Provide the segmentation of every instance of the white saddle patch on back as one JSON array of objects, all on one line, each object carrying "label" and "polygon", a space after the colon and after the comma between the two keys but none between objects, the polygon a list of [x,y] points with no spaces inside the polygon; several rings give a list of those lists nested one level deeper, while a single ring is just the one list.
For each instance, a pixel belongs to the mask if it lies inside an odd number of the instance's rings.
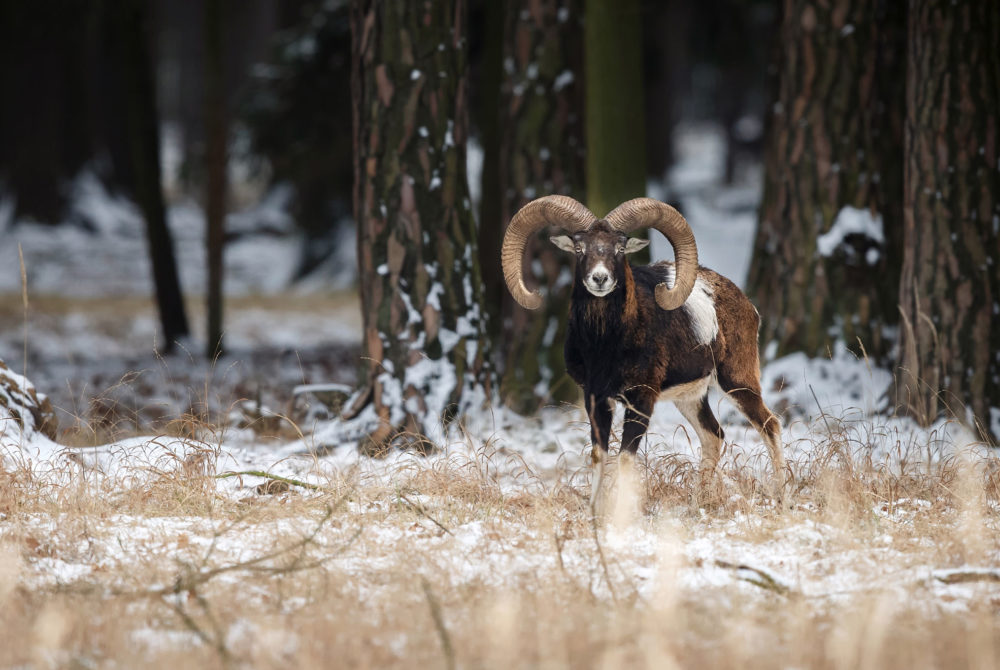
[{"label": "white saddle patch on back", "polygon": [[[695,338],[699,344],[707,345],[714,341],[718,334],[719,328],[714,302],[714,293],[712,287],[702,278],[698,277],[690,294],[683,306],[690,318]],[[673,288],[675,281],[675,268],[673,264],[665,266],[666,274],[666,281],[669,287]]]}]

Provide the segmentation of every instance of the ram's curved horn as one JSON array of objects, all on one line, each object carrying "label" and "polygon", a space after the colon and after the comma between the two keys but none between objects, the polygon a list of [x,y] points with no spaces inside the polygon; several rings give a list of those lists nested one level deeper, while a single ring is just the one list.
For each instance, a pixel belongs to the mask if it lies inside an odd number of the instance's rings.
[{"label": "ram's curved horn", "polygon": [[568,196],[554,195],[536,199],[526,204],[515,214],[507,228],[504,238],[501,252],[502,268],[509,291],[519,304],[528,309],[537,309],[542,301],[539,293],[529,291],[524,283],[522,270],[524,253],[530,237],[546,226],[556,226],[573,233],[588,229],[598,218],[581,203]]},{"label": "ram's curved horn", "polygon": [[650,198],[638,198],[622,203],[606,216],[609,226],[627,234],[643,228],[654,228],[663,234],[669,241],[674,249],[675,261],[675,279],[673,289],[665,282],[658,284],[655,291],[656,302],[664,310],[676,309],[684,304],[693,289],[697,277],[698,265],[698,255],[694,236],[689,225],[681,214],[671,206]]}]

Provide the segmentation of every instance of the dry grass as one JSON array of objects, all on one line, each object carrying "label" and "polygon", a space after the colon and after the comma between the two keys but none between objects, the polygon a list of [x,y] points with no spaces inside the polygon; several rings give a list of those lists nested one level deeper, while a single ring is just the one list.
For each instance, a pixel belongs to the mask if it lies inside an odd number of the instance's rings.
[{"label": "dry grass", "polygon": [[873,446],[846,430],[832,432],[790,463],[790,492],[783,507],[765,495],[754,464],[727,464],[709,498],[697,494],[692,464],[655,447],[642,459],[634,488],[621,479],[607,494],[609,509],[595,525],[585,501],[586,483],[578,472],[538,473],[502,454],[495,444],[428,460],[312,470],[313,490],[287,484],[219,488],[221,434],[191,418],[181,434],[198,442],[178,456],[130,460],[131,466],[104,477],[68,459],[54,473],[18,468],[0,474],[0,666],[137,666],[382,667],[640,666],[667,667],[993,668],[1000,662],[1000,586],[987,580],[945,585],[931,570],[972,566],[997,567],[999,560],[997,475],[992,461],[968,454],[933,463],[901,452],[884,461],[872,460]]}]

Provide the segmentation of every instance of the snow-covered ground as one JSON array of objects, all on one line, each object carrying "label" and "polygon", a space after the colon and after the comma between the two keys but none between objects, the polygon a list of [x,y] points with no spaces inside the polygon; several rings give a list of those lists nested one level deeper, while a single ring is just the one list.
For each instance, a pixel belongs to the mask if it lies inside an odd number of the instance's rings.
[{"label": "snow-covered ground", "polygon": [[[144,615],[115,624],[135,654],[163,661],[163,654],[213,652],[213,624],[227,653],[252,662],[270,658],[252,639],[266,631],[291,659],[300,661],[316,633],[267,621],[275,601],[282,616],[344,620],[323,594],[331,587],[359,630],[378,629],[401,637],[377,643],[389,663],[405,663],[435,636],[394,615],[419,585],[452,608],[444,623],[453,632],[458,658],[475,659],[475,640],[491,632],[471,626],[495,607],[512,607],[543,619],[558,600],[568,598],[568,619],[576,622],[595,602],[641,617],[668,610],[671,622],[693,603],[717,617],[793,606],[808,621],[859,616],[875,601],[885,617],[915,616],[921,622],[980,616],[983,604],[1000,599],[1000,505],[983,483],[997,467],[995,457],[971,445],[965,429],[945,422],[923,430],[906,420],[881,418],[870,411],[888,379],[842,352],[834,361],[779,360],[768,371],[768,402],[788,408],[785,440],[792,476],[783,507],[765,493],[767,456],[755,432],[724,411],[728,438],[715,503],[695,502],[692,480],[697,453],[678,413],[670,405],[657,406],[634,484],[611,469],[604,494],[604,517],[589,525],[586,417],[576,408],[551,408],[530,419],[494,408],[453,427],[431,456],[396,450],[380,460],[359,455],[350,428],[338,421],[316,423],[302,438],[264,444],[236,416],[230,424],[193,426],[185,437],[133,437],[97,447],[66,448],[31,430],[8,430],[0,440],[4,474],[11,483],[0,502],[0,545],[10,556],[0,587],[43,598],[63,592],[106,603],[142,601]],[[767,630],[778,655],[804,642],[778,630]]]},{"label": "snow-covered ground", "polygon": [[[110,193],[93,173],[84,169],[72,184],[68,222],[55,227],[27,220],[13,220],[13,203],[0,192],[0,233],[5,241],[0,247],[0,293],[20,293],[22,283],[20,260],[23,256],[28,289],[34,295],[57,295],[74,297],[145,296],[152,295],[152,279],[143,219],[135,204],[123,196]],[[288,212],[292,192],[288,186],[279,186],[264,195],[258,203],[227,215],[224,286],[228,295],[272,294],[292,289],[303,242]],[[183,199],[169,204],[167,216],[173,240],[182,290],[187,295],[204,295],[206,288],[205,223],[202,208],[191,200]],[[333,258],[310,280],[299,285],[305,290],[336,290],[350,287],[356,274],[354,235],[346,231]]]}]

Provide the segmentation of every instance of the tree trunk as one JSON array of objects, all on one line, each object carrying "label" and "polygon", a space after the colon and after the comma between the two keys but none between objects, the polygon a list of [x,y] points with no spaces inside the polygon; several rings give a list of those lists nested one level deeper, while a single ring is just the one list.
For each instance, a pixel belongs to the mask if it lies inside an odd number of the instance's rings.
[{"label": "tree trunk", "polygon": [[486,0],[483,4],[483,50],[480,76],[478,80],[478,129],[483,152],[478,231],[479,255],[483,281],[483,302],[487,317],[486,328],[494,354],[503,354],[501,338],[504,329],[503,312],[506,290],[500,263],[500,252],[505,224],[503,206],[503,188],[500,174],[501,142],[501,90],[504,80],[503,64],[506,16],[511,12],[513,0]]},{"label": "tree trunk", "polygon": [[467,76],[466,2],[455,0],[419,4],[403,0],[353,0],[351,9],[355,160],[355,214],[359,229],[358,246],[365,351],[378,425],[363,447],[378,452],[398,435],[440,437],[441,426],[486,398],[490,387],[488,352],[482,315],[481,282],[474,223],[466,178]]},{"label": "tree trunk", "polygon": [[126,130],[131,148],[136,197],[144,216],[158,307],[164,336],[164,352],[171,351],[176,340],[190,334],[177,272],[172,239],[166,220],[166,211],[161,186],[158,118],[155,95],[155,83],[147,5],[143,0],[120,0],[110,9],[120,15],[121,27],[118,38],[121,42],[126,109]]},{"label": "tree trunk", "polygon": [[[641,50],[642,35],[638,0],[585,0],[585,33],[586,167],[587,205],[597,216],[602,217],[623,201],[645,195],[646,187],[645,131]],[[648,259],[648,251],[632,255],[632,263],[641,263]]]},{"label": "tree trunk", "polygon": [[223,353],[222,327],[223,319],[223,281],[224,265],[223,256],[225,219],[227,122],[223,70],[223,33],[221,0],[206,0],[204,7],[205,13],[205,76],[206,195],[205,200],[207,276],[208,280],[206,306],[207,310],[207,331],[206,356],[210,359],[215,359]]},{"label": "tree trunk", "polygon": [[772,101],[765,152],[765,186],[748,288],[762,316],[762,342],[776,346],[775,355],[801,350],[810,355],[828,355],[835,340],[884,361],[892,344],[891,329],[897,320],[896,296],[900,262],[898,241],[902,227],[901,140],[904,22],[899,3],[876,0],[843,0],[833,3],[810,0],[785,0],[779,37],[777,98]]},{"label": "tree trunk", "polygon": [[[539,196],[558,193],[584,199],[582,48],[582,0],[516,0],[507,12],[504,51],[504,80],[500,110],[503,137],[500,161],[500,180],[502,192],[502,218],[505,225],[522,205]],[[559,233],[553,230],[540,233],[528,253],[541,272],[527,275],[540,280],[545,300],[540,310],[523,310],[504,290],[504,371],[501,390],[504,401],[517,411],[530,414],[546,403],[576,400],[577,387],[565,372],[563,349],[572,283],[572,258],[549,243],[548,236]],[[493,261],[499,267],[499,253]]]},{"label": "tree trunk", "polygon": [[902,408],[926,425],[946,409],[961,420],[970,419],[983,437],[996,443],[1000,437],[1000,252],[1000,53],[1000,3],[971,0],[911,0],[909,21],[905,171],[904,254],[900,299],[902,315],[901,342],[902,359],[898,373],[897,400]]},{"label": "tree trunk", "polygon": [[0,104],[0,186],[13,196],[15,218],[29,218],[47,223],[61,223],[66,213],[68,184],[102,148],[93,131],[95,102],[104,101],[95,88],[92,64],[96,59],[96,45],[103,36],[100,29],[101,8],[98,3],[0,2],[0,90],[5,92],[4,104]]}]

